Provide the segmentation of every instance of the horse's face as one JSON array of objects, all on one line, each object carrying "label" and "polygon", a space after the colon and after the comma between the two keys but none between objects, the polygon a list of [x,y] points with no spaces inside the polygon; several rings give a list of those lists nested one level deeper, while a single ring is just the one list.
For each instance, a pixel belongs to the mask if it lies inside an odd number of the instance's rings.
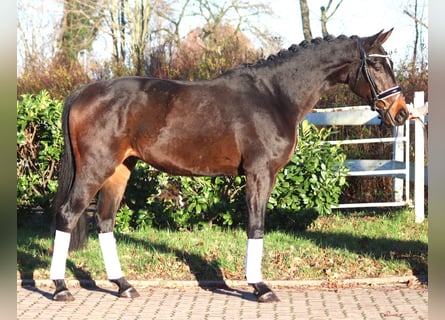
[{"label": "horse's face", "polygon": [[404,124],[409,115],[404,96],[400,88],[397,84],[392,67],[392,62],[387,54],[381,46],[387,39],[393,30],[383,33],[381,32],[373,36],[365,38],[359,38],[360,62],[351,69],[349,77],[349,85],[354,92],[367,100],[373,110],[378,111],[381,116],[384,123],[390,126],[396,126]]}]

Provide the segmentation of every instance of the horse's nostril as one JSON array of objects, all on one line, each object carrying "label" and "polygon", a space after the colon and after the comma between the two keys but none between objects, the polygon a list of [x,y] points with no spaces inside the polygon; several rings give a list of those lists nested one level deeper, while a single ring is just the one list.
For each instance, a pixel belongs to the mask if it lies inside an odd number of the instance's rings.
[{"label": "horse's nostril", "polygon": [[408,113],[407,111],[403,109],[398,112],[395,119],[397,123],[398,124],[400,125],[404,123],[408,117]]}]

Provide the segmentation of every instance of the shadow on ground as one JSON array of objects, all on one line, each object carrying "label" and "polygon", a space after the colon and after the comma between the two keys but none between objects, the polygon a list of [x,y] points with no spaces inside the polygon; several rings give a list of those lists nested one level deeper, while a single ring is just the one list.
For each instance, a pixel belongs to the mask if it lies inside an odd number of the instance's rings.
[{"label": "shadow on ground", "polygon": [[[345,249],[360,255],[370,255],[388,260],[403,260],[409,263],[413,273],[422,284],[427,284],[427,276],[428,271],[427,260],[428,245],[420,241],[402,241],[389,238],[370,238],[365,235],[359,236],[343,233],[312,231],[292,230],[287,226],[283,231],[297,237],[311,240],[321,248]],[[159,243],[149,240],[142,240],[134,238],[131,234],[116,234],[117,241],[124,241],[153,250],[164,253],[174,253],[178,259],[187,264],[195,278],[203,289],[210,290],[222,294],[238,296],[243,299],[255,301],[254,295],[250,292],[230,288],[224,281],[221,268],[216,260],[210,261],[199,255],[183,250],[170,247],[164,243]],[[52,253],[46,247],[30,239],[50,237],[50,231],[40,227],[33,230],[26,230],[26,235],[21,235],[21,228],[18,229],[18,242],[21,243],[17,252],[17,263],[20,279],[26,280],[28,290],[41,291],[33,286],[34,274],[35,270],[50,267],[47,262]],[[96,285],[89,272],[76,266],[68,258],[66,267],[73,271],[75,277],[83,288],[90,290],[104,292],[117,295],[117,292],[100,288]],[[43,295],[51,300],[51,295],[46,292],[40,291]],[[306,217],[305,224],[309,225],[310,219]],[[26,251],[22,250],[24,246]]]}]

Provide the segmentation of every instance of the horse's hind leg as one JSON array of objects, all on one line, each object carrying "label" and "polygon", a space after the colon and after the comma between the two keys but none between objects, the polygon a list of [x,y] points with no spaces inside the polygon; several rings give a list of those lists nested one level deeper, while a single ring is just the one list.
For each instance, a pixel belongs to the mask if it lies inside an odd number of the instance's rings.
[{"label": "horse's hind leg", "polygon": [[67,288],[64,279],[69,247],[71,239],[71,234],[77,224],[79,218],[83,213],[96,193],[100,185],[92,185],[87,183],[84,179],[78,178],[73,187],[67,199],[61,206],[56,209],[56,227],[52,260],[50,270],[50,279],[52,279],[56,287],[55,292],[53,296],[53,300],[58,301],[72,301],[74,298]]},{"label": "horse's hind leg", "polygon": [[[111,233],[114,224],[115,212],[121,198],[131,170],[122,164],[113,170],[111,165],[101,167],[102,171],[98,171],[96,166],[90,170],[84,168],[84,173],[76,175],[73,185],[69,192],[68,196],[61,205],[57,205],[55,218],[56,226],[53,254],[50,271],[50,277],[54,282],[56,288],[53,296],[53,300],[60,301],[72,301],[74,298],[67,288],[64,279],[69,246],[71,240],[71,235],[77,224],[78,220],[90,203],[94,196],[102,186],[103,190],[103,195],[99,205],[99,210],[110,213],[112,219],[106,219],[106,213],[102,214],[104,220],[100,225],[101,230],[109,230]],[[134,164],[137,160],[132,161],[128,161]]]},{"label": "horse's hind leg", "polygon": [[106,181],[100,190],[96,215],[96,219],[99,235],[99,240],[103,257],[108,278],[112,282],[119,286],[118,296],[123,297],[134,298],[140,295],[126,280],[122,272],[116,246],[116,243],[113,232],[117,210],[123,195],[130,174],[137,160],[130,157],[126,162],[118,166],[114,174]]}]

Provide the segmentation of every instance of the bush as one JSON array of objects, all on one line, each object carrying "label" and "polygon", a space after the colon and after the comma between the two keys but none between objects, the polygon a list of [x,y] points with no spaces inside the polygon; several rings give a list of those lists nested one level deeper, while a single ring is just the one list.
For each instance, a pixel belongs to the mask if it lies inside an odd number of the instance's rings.
[{"label": "bush", "polygon": [[54,59],[48,62],[33,63],[29,62],[26,64],[22,73],[17,80],[17,95],[18,99],[23,95],[32,94],[39,95],[41,91],[47,92],[51,98],[62,100],[70,94],[75,89],[91,81],[81,65],[77,61],[71,62],[61,58],[59,59]]},{"label": "bush", "polygon": [[51,99],[47,91],[43,91],[36,95],[26,94],[21,96],[21,100],[17,101],[17,206],[18,210],[34,207],[42,207],[44,210],[49,208],[52,195],[57,190],[57,178],[56,174],[61,153],[63,149],[63,138],[60,121],[63,102]]},{"label": "bush", "polygon": [[300,125],[298,146],[296,151],[290,162],[277,176],[277,182],[270,198],[268,208],[277,211],[284,210],[294,212],[312,208],[322,215],[330,214],[332,210],[330,206],[338,204],[338,200],[341,194],[342,186],[346,185],[346,179],[347,169],[343,164],[347,157],[342,153],[339,145],[332,145],[325,142],[331,134],[331,130],[324,128],[320,129],[306,120]]},{"label": "bush", "polygon": [[243,223],[245,208],[244,201],[245,197],[244,193],[245,177],[184,177],[172,176],[154,169],[144,163],[139,163],[133,173],[127,188],[124,200],[124,212],[129,206],[135,213],[130,225],[119,226],[118,228],[125,229],[151,227],[178,229],[188,229],[196,227],[215,226],[237,226]]}]

